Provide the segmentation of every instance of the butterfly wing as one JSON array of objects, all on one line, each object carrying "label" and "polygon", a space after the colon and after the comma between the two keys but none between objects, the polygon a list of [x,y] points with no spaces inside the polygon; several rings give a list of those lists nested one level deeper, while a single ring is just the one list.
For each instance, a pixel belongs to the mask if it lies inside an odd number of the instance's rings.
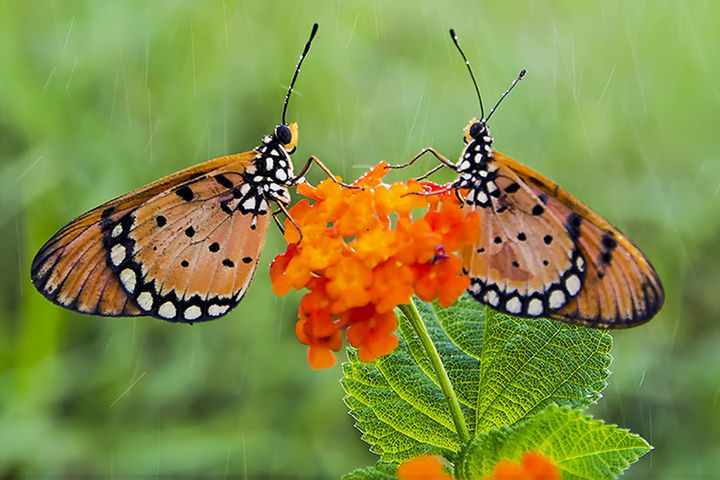
[{"label": "butterfly wing", "polygon": [[31,279],[36,288],[48,299],[61,306],[83,313],[110,316],[133,316],[145,314],[122,286],[117,275],[110,266],[107,250],[104,245],[105,231],[143,203],[176,185],[182,184],[221,168],[243,169],[250,165],[257,152],[250,152],[218,158],[176,173],[106,203],[82,215],[56,233],[40,250],[34,259],[31,268]]},{"label": "butterfly wing", "polygon": [[664,291],[658,275],[644,254],[615,227],[572,195],[539,173],[504,155],[494,151],[494,156],[498,165],[503,166],[515,174],[546,204],[547,210],[560,220],[577,245],[582,256],[586,261],[586,270],[584,284],[579,294],[570,300],[565,306],[550,315],[556,319],[598,328],[627,328],[646,322],[658,312],[664,301]]},{"label": "butterfly wing", "polygon": [[125,289],[146,314],[171,321],[195,322],[213,319],[225,314],[238,303],[249,285],[261,252],[270,218],[269,204],[245,182],[242,171],[233,166],[214,171],[156,195],[109,226],[105,242],[111,266]]},{"label": "butterfly wing", "polygon": [[482,205],[468,197],[463,208],[475,210],[480,216],[481,232],[475,244],[461,248],[460,257],[472,281],[469,291],[475,298],[504,313],[532,317],[545,316],[562,308],[580,291],[585,276],[584,261],[565,227],[556,216],[546,210],[537,196],[513,171],[495,162],[488,162],[486,178],[480,191],[469,191],[468,196],[480,197]]}]

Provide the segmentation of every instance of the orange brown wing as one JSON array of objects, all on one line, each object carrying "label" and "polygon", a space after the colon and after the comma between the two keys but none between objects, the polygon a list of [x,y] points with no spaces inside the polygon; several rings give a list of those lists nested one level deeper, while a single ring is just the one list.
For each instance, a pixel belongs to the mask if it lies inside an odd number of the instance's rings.
[{"label": "orange brown wing", "polygon": [[471,190],[468,195],[477,195],[479,203],[468,197],[463,208],[475,210],[480,216],[480,234],[474,245],[461,248],[460,255],[462,262],[471,279],[470,293],[478,300],[501,312],[528,317],[546,316],[561,309],[581,290],[585,276],[584,261],[562,222],[551,212],[545,209],[537,195],[511,170],[491,160],[483,171],[485,180],[480,190]]},{"label": "orange brown wing", "polygon": [[213,319],[225,314],[239,302],[247,288],[254,273],[264,242],[270,216],[268,202],[245,181],[241,171],[225,168],[217,170],[159,194],[125,215],[106,229],[105,247],[109,255],[110,264],[124,288],[146,314],[170,321],[195,322]]},{"label": "orange brown wing", "polygon": [[657,273],[642,252],[611,224],[576,198],[548,179],[530,168],[498,152],[494,152],[495,161],[513,171],[546,205],[548,210],[561,220],[575,241],[586,262],[586,273],[583,287],[579,294],[559,310],[553,313],[551,317],[565,321],[598,328],[627,328],[646,322],[658,312],[664,301],[664,291]]},{"label": "orange brown wing", "polygon": [[103,244],[103,228],[115,223],[140,205],[164,191],[223,167],[241,171],[250,165],[257,152],[252,151],[245,153],[218,158],[173,174],[108,202],[82,215],[56,233],[40,250],[34,259],[31,268],[31,279],[36,288],[48,299],[61,306],[83,313],[110,316],[133,316],[145,314],[123,288],[117,276],[109,266],[108,254]]}]

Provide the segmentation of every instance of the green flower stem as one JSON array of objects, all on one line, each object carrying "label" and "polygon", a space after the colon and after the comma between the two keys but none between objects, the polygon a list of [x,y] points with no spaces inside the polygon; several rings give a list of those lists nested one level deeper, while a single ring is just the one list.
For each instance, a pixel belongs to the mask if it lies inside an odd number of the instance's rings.
[{"label": "green flower stem", "polygon": [[457,397],[454,391],[441,359],[434,345],[413,301],[409,304],[400,305],[399,308],[414,329],[435,372],[440,386],[448,404],[456,429],[458,436],[463,444],[467,442],[470,438],[466,423]]}]

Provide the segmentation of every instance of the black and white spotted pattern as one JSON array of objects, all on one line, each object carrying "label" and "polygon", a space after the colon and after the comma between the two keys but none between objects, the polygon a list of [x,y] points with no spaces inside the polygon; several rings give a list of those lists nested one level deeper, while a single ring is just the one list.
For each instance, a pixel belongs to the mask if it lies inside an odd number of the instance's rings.
[{"label": "black and white spotted pattern", "polygon": [[585,261],[577,248],[571,254],[572,267],[566,271],[558,281],[553,283],[542,292],[534,292],[529,295],[516,290],[510,291],[503,291],[495,284],[487,284],[478,278],[471,278],[471,287],[467,290],[475,299],[490,306],[499,312],[526,317],[539,317],[546,316],[562,308],[581,291],[585,280]]},{"label": "black and white spotted pattern", "polygon": [[[456,166],[458,177],[452,186],[457,189],[469,189],[464,200],[467,205],[477,205],[487,209],[491,204],[491,197],[499,197],[501,192],[494,181],[497,177],[497,167],[492,164],[493,156],[491,147],[493,140],[486,125],[482,123],[482,129],[472,141],[465,148]],[[470,134],[475,134],[472,129]]]}]

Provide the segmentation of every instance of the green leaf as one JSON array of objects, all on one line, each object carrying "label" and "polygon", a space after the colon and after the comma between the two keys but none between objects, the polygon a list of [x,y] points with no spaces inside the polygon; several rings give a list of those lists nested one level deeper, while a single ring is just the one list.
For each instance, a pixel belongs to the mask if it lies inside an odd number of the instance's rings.
[{"label": "green leaf", "polygon": [[514,429],[507,427],[493,430],[472,440],[459,457],[456,469],[459,478],[474,479],[490,474],[498,460],[519,461],[526,451],[539,452],[550,458],[562,473],[563,480],[594,480],[613,479],[652,448],[644,439],[625,430],[584,415],[581,410],[551,406],[546,410]]},{"label": "green leaf", "polygon": [[[542,319],[520,319],[494,313],[466,294],[449,309],[441,309],[437,305],[414,301],[447,373],[469,431],[476,435],[504,425],[512,425],[539,412],[548,405],[586,406],[599,398],[609,372],[611,337],[606,333]],[[423,453],[442,455],[451,461],[462,445],[436,375],[415,332],[401,314],[398,332],[399,346],[393,353],[370,363],[361,362],[353,349],[348,350],[350,362],[344,365],[343,387],[348,395],[345,400],[363,438],[384,462],[400,462]]]},{"label": "green leaf", "polygon": [[377,462],[376,465],[354,470],[341,478],[344,480],[397,480],[397,473],[396,475],[397,466],[391,463]]},{"label": "green leaf", "polygon": [[481,359],[481,374],[477,409],[476,434],[485,433],[494,428],[512,425],[539,412],[551,404],[575,407],[585,407],[598,401],[601,397],[600,393],[607,385],[606,380],[610,373],[608,369],[612,359],[609,353],[612,346],[612,338],[607,332],[564,324],[556,321],[543,319],[521,319],[495,313],[486,322],[485,338]]}]

